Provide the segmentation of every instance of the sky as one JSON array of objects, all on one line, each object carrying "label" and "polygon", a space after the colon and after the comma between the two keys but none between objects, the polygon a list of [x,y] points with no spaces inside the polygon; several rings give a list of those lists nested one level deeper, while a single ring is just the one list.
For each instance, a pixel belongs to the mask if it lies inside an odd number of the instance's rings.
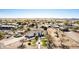
[{"label": "sky", "polygon": [[0,18],[79,18],[79,9],[0,9]]}]

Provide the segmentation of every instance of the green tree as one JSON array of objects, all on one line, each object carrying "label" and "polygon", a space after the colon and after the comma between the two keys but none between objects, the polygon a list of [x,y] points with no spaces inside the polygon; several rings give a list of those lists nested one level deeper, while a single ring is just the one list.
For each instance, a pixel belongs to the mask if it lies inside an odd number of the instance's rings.
[{"label": "green tree", "polygon": [[67,19],[64,23],[64,25],[68,25],[69,23],[69,21]]},{"label": "green tree", "polygon": [[27,28],[27,31],[31,31],[31,29],[29,28]]},{"label": "green tree", "polygon": [[35,36],[35,40],[37,41],[38,40],[38,36]]}]

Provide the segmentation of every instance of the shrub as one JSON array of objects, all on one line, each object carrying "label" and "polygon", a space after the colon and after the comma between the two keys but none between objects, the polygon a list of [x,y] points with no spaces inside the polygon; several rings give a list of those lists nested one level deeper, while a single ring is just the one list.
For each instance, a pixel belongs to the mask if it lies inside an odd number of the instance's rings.
[{"label": "shrub", "polygon": [[0,39],[1,41],[4,37],[4,33],[2,32],[0,32]]},{"label": "shrub", "polygon": [[29,28],[27,28],[27,31],[31,31],[31,29]]}]

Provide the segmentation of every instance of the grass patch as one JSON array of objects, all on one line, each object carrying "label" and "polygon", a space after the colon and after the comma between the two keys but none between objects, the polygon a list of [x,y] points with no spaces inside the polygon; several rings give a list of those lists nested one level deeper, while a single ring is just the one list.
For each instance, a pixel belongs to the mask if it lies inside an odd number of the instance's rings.
[{"label": "grass patch", "polygon": [[35,39],[31,41],[31,43],[34,47],[36,44],[36,40]]},{"label": "grass patch", "polygon": [[42,39],[41,41],[41,45],[44,47],[48,46],[47,45],[47,39]]}]

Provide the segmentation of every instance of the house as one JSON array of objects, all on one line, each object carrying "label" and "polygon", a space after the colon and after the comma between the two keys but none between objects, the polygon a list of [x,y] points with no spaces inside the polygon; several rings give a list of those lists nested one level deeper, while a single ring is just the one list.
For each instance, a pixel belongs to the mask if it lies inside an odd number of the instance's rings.
[{"label": "house", "polygon": [[68,27],[67,26],[63,26],[59,28],[61,31],[69,31]]},{"label": "house", "polygon": [[59,28],[59,26],[55,24],[51,26],[54,28]]},{"label": "house", "polygon": [[29,39],[27,40],[30,40],[34,38],[35,36],[35,35],[39,37],[43,37],[45,35],[41,33],[43,32],[41,31],[37,31],[39,30],[35,31],[31,31],[26,34],[25,37]]},{"label": "house", "polygon": [[16,27],[12,25],[0,25],[0,30],[9,30],[17,28]]}]

